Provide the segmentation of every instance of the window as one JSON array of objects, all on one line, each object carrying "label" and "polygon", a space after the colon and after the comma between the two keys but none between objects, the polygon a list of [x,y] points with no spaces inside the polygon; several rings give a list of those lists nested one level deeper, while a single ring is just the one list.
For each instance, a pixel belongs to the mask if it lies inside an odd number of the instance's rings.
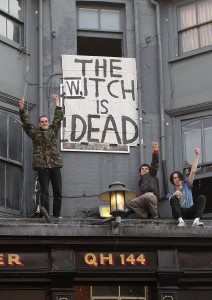
[{"label": "window", "polygon": [[194,160],[194,148],[199,147],[201,151],[200,154],[199,162],[193,187],[192,191],[194,199],[195,199],[202,194],[206,196],[206,205],[204,211],[205,214],[212,212],[211,192],[212,180],[212,151],[211,153],[212,141],[211,137],[212,135],[212,117],[207,117],[201,118],[194,120],[188,120],[183,123],[183,146],[184,144],[183,159],[184,173],[187,177],[190,172],[190,167]]},{"label": "window", "polygon": [[178,39],[179,47],[178,51],[179,51],[181,55],[200,49],[207,47],[212,45],[212,0],[200,0],[198,1],[194,1],[184,5],[177,7],[178,33]]},{"label": "window", "polygon": [[120,23],[120,10],[106,9],[97,9],[83,8],[79,8],[79,24],[78,24],[80,29],[86,29],[102,31],[120,31],[121,24]]},{"label": "window", "polygon": [[91,300],[142,300],[146,300],[147,298],[147,287],[143,286],[126,286],[128,285],[121,286],[117,286],[113,285],[115,286],[92,286],[91,289]]},{"label": "window", "polygon": [[185,122],[185,123],[183,127],[184,147],[184,166],[188,165],[192,165],[194,157],[194,149],[198,146],[201,150],[201,155],[199,160],[199,164],[211,164],[212,166],[212,150],[211,152],[212,144],[212,138],[211,140],[212,132],[212,117],[206,117],[201,119],[190,121]]},{"label": "window", "polygon": [[84,6],[80,6],[78,9],[78,27],[77,50],[77,55],[105,56],[122,57],[123,55],[123,41],[122,16],[122,12],[121,8],[108,7]]},{"label": "window", "polygon": [[8,209],[19,210],[20,200],[22,196],[22,126],[20,122],[14,117],[5,113],[5,112],[0,111],[0,141],[1,139],[0,148],[0,206]]},{"label": "window", "polygon": [[4,38],[8,39],[15,42],[16,43],[21,44],[23,41],[22,26],[23,28],[23,0],[1,0],[0,3],[0,35]]}]

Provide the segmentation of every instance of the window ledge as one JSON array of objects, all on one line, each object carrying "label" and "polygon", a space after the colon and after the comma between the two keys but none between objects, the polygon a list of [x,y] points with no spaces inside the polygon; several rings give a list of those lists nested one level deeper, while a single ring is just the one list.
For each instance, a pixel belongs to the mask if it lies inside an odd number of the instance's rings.
[{"label": "window ledge", "polygon": [[166,114],[170,116],[171,117],[176,117],[189,114],[203,111],[207,111],[212,110],[212,101],[208,101],[210,102],[199,103],[201,104],[196,104],[188,106],[181,107],[168,110],[165,110]]},{"label": "window ledge", "polygon": [[[8,104],[11,110],[12,108],[15,112],[19,111],[19,98],[6,94],[2,92],[0,92],[0,107],[4,107],[7,108]],[[29,110],[33,109],[36,105],[27,101],[25,101],[26,108],[27,106]],[[5,103],[3,106],[2,103]]]},{"label": "window ledge", "polygon": [[197,51],[191,52],[190,52],[187,54],[185,54],[181,56],[179,56],[168,61],[170,63],[181,60],[191,58],[195,56],[202,55],[204,53],[211,52],[212,50],[212,46],[208,46],[207,48],[201,49]]},{"label": "window ledge", "polygon": [[1,42],[15,49],[20,51],[21,52],[23,51],[20,49],[24,49],[24,53],[28,54],[28,55],[30,54],[23,45],[17,43],[7,38],[0,35],[0,42]]}]

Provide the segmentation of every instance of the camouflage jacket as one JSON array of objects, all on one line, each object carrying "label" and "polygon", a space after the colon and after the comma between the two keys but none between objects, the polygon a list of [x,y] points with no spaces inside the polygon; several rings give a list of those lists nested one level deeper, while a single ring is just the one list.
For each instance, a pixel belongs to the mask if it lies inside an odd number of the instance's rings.
[{"label": "camouflage jacket", "polygon": [[40,128],[36,128],[31,122],[28,112],[24,109],[19,111],[20,113],[20,118],[23,124],[23,128],[26,133],[32,140],[34,149],[33,158],[33,169],[36,170],[47,168],[62,167],[62,160],[58,149],[57,148],[57,139],[60,127],[61,127],[61,121],[63,117],[62,108],[60,107],[56,107],[53,122],[49,126],[48,130],[44,130]]}]

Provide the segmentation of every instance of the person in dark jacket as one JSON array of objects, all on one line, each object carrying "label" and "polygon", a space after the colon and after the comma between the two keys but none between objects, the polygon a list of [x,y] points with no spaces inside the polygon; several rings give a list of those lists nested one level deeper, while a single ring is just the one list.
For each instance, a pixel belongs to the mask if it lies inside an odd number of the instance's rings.
[{"label": "person in dark jacket", "polygon": [[159,217],[157,205],[159,198],[159,183],[157,175],[159,165],[158,142],[152,142],[153,151],[152,158],[151,167],[147,164],[142,164],[139,169],[139,172],[141,176],[139,183],[140,191],[139,196],[127,202],[127,207],[137,213],[142,218],[148,218],[148,214],[150,213],[152,218],[157,218]]},{"label": "person in dark jacket", "polygon": [[41,116],[39,119],[39,128],[37,128],[31,123],[29,115],[27,111],[24,106],[24,99],[20,99],[19,104],[20,119],[22,120],[23,128],[27,135],[31,138],[33,145],[34,150],[33,157],[33,170],[38,171],[38,175],[41,189],[41,206],[45,208],[49,215],[49,181],[51,181],[53,192],[54,199],[53,202],[53,216],[57,218],[61,218],[60,216],[62,201],[62,182],[60,169],[62,166],[62,160],[59,152],[57,148],[57,140],[59,131],[61,126],[61,122],[63,117],[62,108],[60,105],[59,96],[53,93],[53,98],[56,107],[53,122],[50,124],[47,116]]}]

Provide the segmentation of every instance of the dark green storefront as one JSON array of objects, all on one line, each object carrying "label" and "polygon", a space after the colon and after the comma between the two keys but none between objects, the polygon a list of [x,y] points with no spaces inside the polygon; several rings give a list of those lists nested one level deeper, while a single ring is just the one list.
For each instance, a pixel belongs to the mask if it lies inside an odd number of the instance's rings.
[{"label": "dark green storefront", "polygon": [[191,221],[187,221],[187,228],[177,228],[174,220],[143,221],[139,220],[123,220],[120,226],[118,234],[114,235],[110,223],[103,225],[93,225],[93,219],[65,219],[56,223],[47,224],[43,219],[6,219],[0,220],[0,299],[15,300],[27,299],[34,300],[65,300],[86,299],[77,293],[78,287],[119,285],[124,286],[146,286],[149,290],[146,300],[175,300],[202,299],[211,300],[212,294],[212,230],[211,221],[205,221],[205,226],[201,228],[192,228]]}]

